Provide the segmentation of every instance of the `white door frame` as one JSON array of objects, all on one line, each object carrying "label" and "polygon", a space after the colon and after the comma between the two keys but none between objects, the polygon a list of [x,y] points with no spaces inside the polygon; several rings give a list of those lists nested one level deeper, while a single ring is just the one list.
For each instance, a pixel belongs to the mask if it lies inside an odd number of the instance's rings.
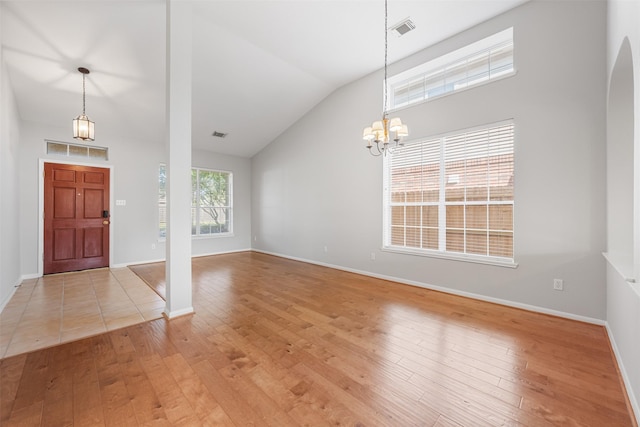
[{"label": "white door frame", "polygon": [[113,221],[114,191],[114,166],[108,164],[62,160],[46,158],[39,158],[39,166],[38,171],[39,175],[38,198],[38,210],[39,214],[38,229],[38,277],[43,277],[44,253],[44,167],[45,163],[67,164],[67,165],[97,167],[111,170],[110,171],[109,211],[111,215],[110,221],[109,240],[109,267],[113,266],[113,245],[114,225]]}]

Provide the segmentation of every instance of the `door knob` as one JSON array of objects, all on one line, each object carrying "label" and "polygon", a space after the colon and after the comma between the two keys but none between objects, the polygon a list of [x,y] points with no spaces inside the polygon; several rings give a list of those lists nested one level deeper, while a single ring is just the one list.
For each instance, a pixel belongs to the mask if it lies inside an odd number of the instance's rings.
[{"label": "door knob", "polygon": [[103,223],[103,225],[108,225],[109,223],[109,221],[108,220],[104,220]]}]

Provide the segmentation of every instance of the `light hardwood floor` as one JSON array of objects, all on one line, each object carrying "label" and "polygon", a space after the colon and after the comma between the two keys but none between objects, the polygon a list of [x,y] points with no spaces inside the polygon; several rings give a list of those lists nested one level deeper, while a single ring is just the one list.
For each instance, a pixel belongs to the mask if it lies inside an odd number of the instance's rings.
[{"label": "light hardwood floor", "polygon": [[137,276],[127,268],[100,269],[44,276],[38,279],[27,280],[22,283],[0,315],[0,358],[27,352],[71,341],[161,317],[165,304],[164,300],[155,293]]},{"label": "light hardwood floor", "polygon": [[327,425],[376,426],[634,426],[605,332],[602,327],[495,305],[252,252],[193,259],[193,297],[196,314],[170,320],[155,320],[75,342],[0,360],[0,425],[9,425],[156,425],[317,426]]}]

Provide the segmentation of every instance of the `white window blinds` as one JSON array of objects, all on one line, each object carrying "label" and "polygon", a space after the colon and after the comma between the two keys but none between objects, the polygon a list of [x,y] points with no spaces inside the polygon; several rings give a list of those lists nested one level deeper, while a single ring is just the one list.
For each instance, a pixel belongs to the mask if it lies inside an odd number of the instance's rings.
[{"label": "white window blinds", "polygon": [[404,148],[385,159],[385,214],[384,247],[428,253],[432,251],[513,260],[514,148],[514,124],[509,122],[406,144]]}]

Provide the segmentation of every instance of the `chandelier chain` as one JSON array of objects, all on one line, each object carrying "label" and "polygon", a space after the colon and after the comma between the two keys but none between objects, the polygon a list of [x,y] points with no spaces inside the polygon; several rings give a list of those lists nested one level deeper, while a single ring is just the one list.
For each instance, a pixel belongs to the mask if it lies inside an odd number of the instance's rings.
[{"label": "chandelier chain", "polygon": [[400,149],[404,144],[401,142],[402,138],[408,136],[408,127],[397,117],[389,119],[388,115],[389,101],[389,90],[387,82],[388,78],[388,0],[384,0],[384,70],[383,93],[383,107],[381,120],[374,121],[371,126],[363,128],[363,138],[366,142],[366,147],[371,155],[376,156],[391,154],[397,149]]},{"label": "chandelier chain", "polygon": [[385,0],[385,8],[384,31],[385,36],[384,55],[384,77],[383,96],[384,100],[383,109],[383,116],[386,114],[388,102],[387,77],[387,64],[388,60],[387,56],[388,48],[388,0]]},{"label": "chandelier chain", "polygon": [[86,74],[83,73],[83,90],[82,88],[83,96],[83,113],[82,111],[83,117],[85,114],[85,108],[86,104],[85,99],[85,80]]}]

